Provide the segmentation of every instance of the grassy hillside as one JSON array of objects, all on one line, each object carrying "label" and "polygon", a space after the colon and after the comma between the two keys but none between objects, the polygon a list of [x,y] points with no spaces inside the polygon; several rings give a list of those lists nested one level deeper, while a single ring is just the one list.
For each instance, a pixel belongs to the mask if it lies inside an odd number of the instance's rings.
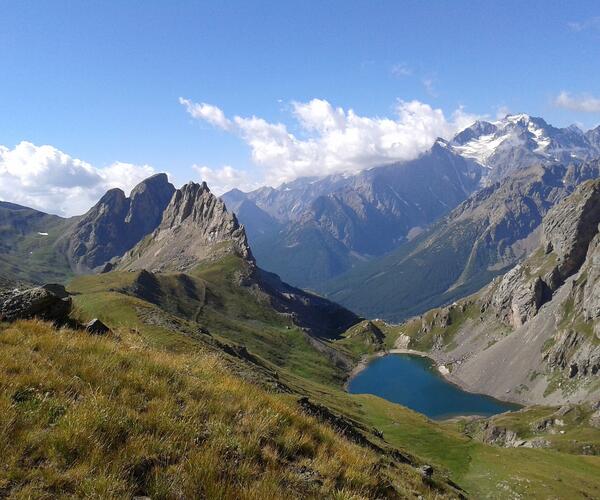
[{"label": "grassy hillside", "polygon": [[72,274],[66,258],[56,250],[55,243],[71,221],[55,216],[42,213],[32,209],[0,201],[0,277],[9,278],[18,282],[65,282]]},{"label": "grassy hillside", "polygon": [[318,344],[322,351],[315,347],[315,341],[293,323],[292,319],[273,310],[266,297],[254,289],[240,286],[239,277],[248,263],[238,257],[228,257],[219,261],[203,265],[190,274],[172,273],[152,275],[154,281],[147,282],[141,272],[115,272],[99,275],[79,276],[70,283],[69,290],[75,294],[74,303],[83,320],[98,316],[109,324],[135,326],[142,331],[148,331],[151,341],[165,345],[181,341],[177,332],[207,338],[207,334],[197,334],[201,329],[220,341],[242,345],[261,358],[272,367],[286,371],[306,379],[341,386],[346,374],[344,369],[331,362],[324,344]]},{"label": "grassy hillside", "polygon": [[[403,327],[391,327],[380,321],[363,322],[350,329],[340,340],[316,345],[286,316],[274,312],[260,293],[253,289],[239,286],[240,260],[226,259],[199,267],[190,275],[173,274],[155,275],[157,282],[153,288],[140,285],[140,273],[114,273],[76,278],[70,286],[80,319],[97,316],[116,329],[135,332],[136,338],[152,350],[186,358],[190,351],[203,350],[224,353],[225,345],[245,345],[249,356],[220,356],[229,374],[255,387],[288,391],[296,395],[271,395],[292,402],[302,394],[350,420],[369,441],[386,450],[398,450],[416,465],[426,463],[434,465],[436,481],[442,484],[448,479],[457,483],[472,497],[508,498],[513,496],[587,498],[600,496],[600,456],[579,457],[575,448],[541,449],[525,449],[501,448],[483,443],[477,435],[470,435],[463,424],[433,422],[421,415],[373,396],[348,394],[342,389],[347,368],[338,364],[329,350],[334,350],[356,361],[363,352],[390,347],[400,333],[411,333]],[[459,324],[471,315],[469,308],[453,319]],[[383,440],[373,432],[374,428],[383,434]],[[428,343],[429,334],[421,340]],[[370,498],[371,492],[361,494]]]},{"label": "grassy hillside", "polygon": [[370,395],[359,395],[354,398],[360,404],[361,412],[365,419],[380,430],[389,442],[409,450],[435,466],[447,469],[452,479],[463,487],[471,498],[597,498],[600,494],[600,456],[586,456],[558,452],[554,449],[505,448],[485,444],[464,432],[464,422],[453,421],[445,423],[432,422],[422,415]]},{"label": "grassy hillside", "polygon": [[436,496],[414,468],[396,463],[368,449],[349,442],[327,426],[300,411],[291,395],[270,393],[232,374],[221,356],[199,347],[179,353],[150,347],[139,334],[121,328],[112,338],[98,338],[66,329],[57,331],[47,324],[31,321],[0,326],[0,454],[3,458],[0,470],[0,495],[23,498],[54,498],[62,496],[120,498],[144,495],[154,498],[265,498],[304,497],[355,498]]}]

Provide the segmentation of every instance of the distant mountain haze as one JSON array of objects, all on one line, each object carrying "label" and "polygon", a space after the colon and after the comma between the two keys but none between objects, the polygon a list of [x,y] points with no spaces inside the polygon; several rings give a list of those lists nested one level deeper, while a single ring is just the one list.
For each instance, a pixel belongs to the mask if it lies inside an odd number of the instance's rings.
[{"label": "distant mountain haze", "polygon": [[[399,319],[465,293],[473,292],[502,270],[515,264],[531,243],[527,239],[537,226],[546,210],[561,196],[567,195],[577,183],[597,175],[597,164],[587,161],[600,156],[600,127],[584,132],[574,125],[563,129],[548,125],[543,119],[517,113],[493,122],[479,121],[459,133],[450,142],[438,139],[431,149],[415,160],[373,168],[355,175],[300,179],[276,188],[261,188],[246,194],[236,189],[222,196],[248,228],[248,236],[259,264],[278,273],[291,283],[323,292],[364,314]],[[411,269],[426,268],[433,286],[427,298],[414,293],[420,277],[412,274],[409,279],[387,276],[388,265],[397,272],[394,255],[410,255],[417,244],[421,249],[415,256],[417,268],[407,262]],[[366,278],[373,279],[393,296],[390,302],[382,301],[377,292],[365,294],[360,286]],[[450,224],[445,232],[435,223],[471,196],[475,196],[459,212],[456,223]],[[434,230],[439,232],[439,249],[449,255],[423,258],[434,251],[426,237]],[[547,193],[534,196],[538,201],[528,203],[526,186],[531,182]],[[513,208],[507,211],[508,219],[501,224],[502,215],[486,211],[504,210],[504,195],[513,200]],[[470,209],[484,217],[477,224],[466,221]],[[516,217],[520,221],[503,227]],[[490,227],[488,218],[497,219]],[[485,245],[480,239],[492,238]],[[444,268],[435,272],[438,263]],[[513,212],[523,211],[522,217]]]}]

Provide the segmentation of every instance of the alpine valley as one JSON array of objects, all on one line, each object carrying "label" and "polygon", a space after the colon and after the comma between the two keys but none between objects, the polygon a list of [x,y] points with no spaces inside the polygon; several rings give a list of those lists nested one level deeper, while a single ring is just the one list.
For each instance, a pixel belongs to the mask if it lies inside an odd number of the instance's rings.
[{"label": "alpine valley", "polygon": [[[600,498],[600,129],[558,128],[522,113],[492,122],[478,121],[448,141],[439,138],[418,158],[349,174],[306,178],[245,193],[235,189],[217,198],[204,181],[175,188],[165,173],[149,177],[127,194],[112,188],[86,214],[65,219],[7,202],[0,202],[0,428],[0,496],[19,498],[93,497],[98,498]],[[513,403],[510,411],[489,416],[471,414],[436,420],[375,395],[348,393],[346,384],[376,356],[424,355],[454,388]]]}]

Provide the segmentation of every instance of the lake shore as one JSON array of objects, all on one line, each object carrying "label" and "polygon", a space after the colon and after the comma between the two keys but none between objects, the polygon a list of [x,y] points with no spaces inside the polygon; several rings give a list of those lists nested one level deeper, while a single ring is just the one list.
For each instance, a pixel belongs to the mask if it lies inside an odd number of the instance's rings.
[{"label": "lake shore", "polygon": [[469,387],[456,377],[453,376],[449,370],[444,364],[440,364],[438,360],[430,353],[422,351],[405,348],[394,348],[377,352],[372,354],[364,355],[356,364],[349,374],[344,384],[344,390],[348,391],[348,386],[352,379],[361,372],[366,369],[369,364],[376,359],[392,354],[401,354],[417,356],[427,358],[434,363],[437,373],[443,377],[447,382],[457,387],[466,392],[473,394],[481,394],[497,400],[503,402],[515,404],[523,407],[527,405],[520,401],[512,400],[512,398],[500,399],[494,396],[481,391],[473,390],[473,388]]},{"label": "lake shore", "polygon": [[431,360],[435,363],[438,370],[448,381],[454,383],[460,387],[460,385],[450,379],[448,370],[440,370],[440,367],[445,365],[438,365],[437,361],[428,353],[416,350],[404,348],[394,348],[388,350],[380,351],[376,353],[365,355],[358,361],[348,375],[344,384],[344,389],[347,390],[349,382],[358,374],[362,371],[375,359],[391,354],[406,354],[429,358]]}]

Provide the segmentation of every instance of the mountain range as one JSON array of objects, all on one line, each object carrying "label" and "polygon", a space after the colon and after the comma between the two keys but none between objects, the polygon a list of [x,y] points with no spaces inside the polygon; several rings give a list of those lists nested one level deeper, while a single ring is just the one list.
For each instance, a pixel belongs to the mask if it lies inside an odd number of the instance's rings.
[{"label": "mountain range", "polygon": [[258,262],[290,282],[303,287],[316,287],[325,280],[336,276],[360,262],[385,254],[403,242],[412,238],[432,222],[464,200],[480,183],[482,170],[477,164],[454,153],[443,140],[438,140],[431,149],[416,160],[371,169],[355,175],[333,175],[318,179],[300,179],[277,188],[264,188],[248,193],[233,191],[221,196],[248,229],[248,235]]},{"label": "mountain range", "polygon": [[[499,131],[475,123],[471,140],[438,141],[417,160],[375,168],[357,175],[302,179],[276,189],[266,188],[246,194],[234,190],[219,200],[205,183],[190,182],[177,190],[163,173],[143,181],[129,195],[113,189],[83,216],[65,219],[6,202],[0,203],[0,388],[0,427],[13,435],[3,448],[8,459],[0,474],[0,494],[30,496],[32,491],[48,496],[67,491],[74,495],[175,497],[206,492],[206,496],[342,498],[455,498],[491,496],[505,483],[518,495],[593,496],[600,487],[597,462],[583,454],[597,454],[598,396],[598,225],[600,221],[599,161],[582,153],[566,162],[542,155],[494,177],[494,167],[458,153],[458,148]],[[345,383],[363,359],[392,349],[415,349],[430,357],[446,376],[463,387],[529,405],[519,411],[488,418],[470,417],[439,423],[378,397],[346,393]],[[281,268],[310,284],[327,291],[328,298],[297,288],[261,266],[269,256],[281,259]],[[52,308],[55,325],[43,322],[43,306]],[[389,325],[375,315],[403,322]],[[50,280],[66,284],[38,286]],[[100,322],[102,335],[90,329]],[[247,228],[237,219],[249,216]]]},{"label": "mountain range", "polygon": [[[597,176],[600,127],[586,132],[574,126],[562,129],[553,127],[540,118],[513,114],[494,122],[478,121],[447,142],[439,138],[429,150],[413,161],[379,167],[354,175],[299,180],[276,189],[264,188],[248,193],[233,191],[222,196],[249,229],[248,236],[260,265],[279,274],[290,283],[314,289],[366,315],[396,321],[473,292],[523,257],[534,242],[535,232],[545,212],[580,182]],[[419,291],[418,276],[428,280],[427,290]],[[364,282],[371,283],[369,295],[362,293]]]}]

